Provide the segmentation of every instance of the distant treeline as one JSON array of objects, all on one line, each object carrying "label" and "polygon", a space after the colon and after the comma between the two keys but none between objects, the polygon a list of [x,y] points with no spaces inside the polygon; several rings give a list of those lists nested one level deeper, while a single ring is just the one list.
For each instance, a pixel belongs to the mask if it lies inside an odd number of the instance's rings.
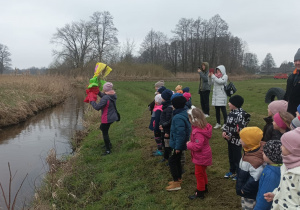
[{"label": "distant treeline", "polygon": [[[133,40],[128,39],[125,43],[119,43],[118,38],[118,29],[114,26],[113,17],[108,11],[93,13],[88,20],[82,20],[66,24],[63,28],[58,28],[50,40],[57,48],[53,50],[54,59],[49,68],[63,71],[70,69],[79,69],[83,70],[93,65],[97,62],[102,62],[112,65],[120,63],[138,64],[148,64],[162,67],[175,74],[178,72],[196,72],[197,67],[203,62],[208,62],[211,68],[221,64],[225,66],[228,73],[236,73],[245,72],[254,73],[263,72],[272,73],[276,65],[270,52],[268,53],[260,66],[256,54],[247,51],[247,43],[238,37],[233,35],[228,29],[228,24],[217,14],[208,20],[203,19],[199,17],[196,19],[181,18],[172,31],[173,36],[169,37],[162,32],[151,29],[146,35],[138,50],[138,55],[136,55],[136,46]],[[0,44],[0,50],[5,51],[6,54],[0,52],[0,60],[1,62],[1,55],[6,55],[6,61],[5,65],[0,63],[0,71],[10,66],[10,54],[6,46]],[[293,62],[284,61],[280,66],[285,69],[293,68]],[[40,71],[33,68],[29,72],[33,74]]]}]

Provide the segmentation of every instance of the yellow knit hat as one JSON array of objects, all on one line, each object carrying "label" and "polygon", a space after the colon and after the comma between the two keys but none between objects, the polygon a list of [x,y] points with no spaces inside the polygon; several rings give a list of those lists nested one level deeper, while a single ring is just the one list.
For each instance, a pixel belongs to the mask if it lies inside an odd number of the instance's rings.
[{"label": "yellow knit hat", "polygon": [[246,144],[247,148],[244,148],[245,151],[249,151],[254,150],[260,147],[260,143],[263,136],[263,132],[260,128],[256,127],[245,127],[247,128],[243,128],[240,132],[240,139]]}]

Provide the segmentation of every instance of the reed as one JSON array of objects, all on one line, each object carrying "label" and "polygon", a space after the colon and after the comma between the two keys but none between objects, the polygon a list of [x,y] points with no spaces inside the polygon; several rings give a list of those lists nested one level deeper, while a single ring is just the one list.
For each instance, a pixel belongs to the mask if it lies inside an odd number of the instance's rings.
[{"label": "reed", "polygon": [[18,123],[25,120],[39,111],[63,102],[70,92],[71,88],[70,82],[66,78],[61,76],[31,75],[0,75],[0,99],[1,97],[0,106],[1,106],[0,113],[0,127],[2,127]]}]

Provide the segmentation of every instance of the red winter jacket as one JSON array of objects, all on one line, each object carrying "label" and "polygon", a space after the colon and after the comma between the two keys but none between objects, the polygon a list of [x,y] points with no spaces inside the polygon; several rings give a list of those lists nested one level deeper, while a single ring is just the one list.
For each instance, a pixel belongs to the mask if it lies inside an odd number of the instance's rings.
[{"label": "red winter jacket", "polygon": [[186,149],[191,150],[191,152],[192,162],[197,165],[207,166],[212,165],[212,153],[211,148],[209,144],[209,139],[211,138],[212,134],[212,127],[208,122],[206,126],[204,129],[202,129],[198,127],[192,126],[191,140],[188,144]]}]

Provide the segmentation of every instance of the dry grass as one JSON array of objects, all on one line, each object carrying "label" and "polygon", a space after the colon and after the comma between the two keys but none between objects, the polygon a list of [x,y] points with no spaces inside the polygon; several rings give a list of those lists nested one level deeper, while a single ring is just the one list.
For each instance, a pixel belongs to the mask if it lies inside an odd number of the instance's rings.
[{"label": "dry grass", "polygon": [[18,76],[8,75],[0,75],[0,97],[1,99],[0,104],[1,108],[0,113],[0,127],[16,124],[20,122],[25,120],[39,111],[63,102],[70,92],[71,88],[70,82],[61,76],[28,76],[22,75]]}]

